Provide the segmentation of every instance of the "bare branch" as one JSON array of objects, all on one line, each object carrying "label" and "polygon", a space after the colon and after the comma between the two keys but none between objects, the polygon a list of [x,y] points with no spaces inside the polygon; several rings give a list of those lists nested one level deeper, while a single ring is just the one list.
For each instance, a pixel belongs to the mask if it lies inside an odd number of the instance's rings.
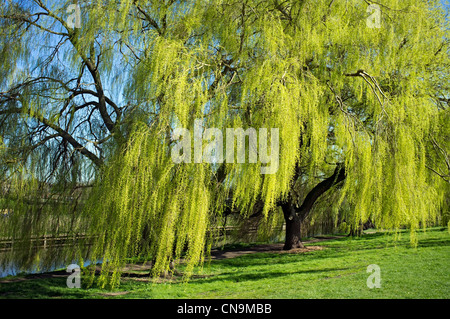
[{"label": "bare branch", "polygon": [[0,115],[7,114],[26,114],[31,117],[37,120],[43,124],[57,132],[59,137],[61,137],[73,146],[75,150],[79,152],[90,159],[95,165],[100,166],[102,165],[102,160],[95,155],[78,142],[74,137],[57,125],[43,116],[34,112],[29,109],[23,107],[21,108],[12,108],[5,110],[0,111]]}]

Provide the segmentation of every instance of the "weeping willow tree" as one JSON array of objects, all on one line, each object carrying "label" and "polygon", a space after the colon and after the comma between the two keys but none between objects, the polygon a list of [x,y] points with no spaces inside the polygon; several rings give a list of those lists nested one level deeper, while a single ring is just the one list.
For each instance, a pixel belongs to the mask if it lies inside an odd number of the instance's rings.
[{"label": "weeping willow tree", "polygon": [[[285,250],[301,246],[300,227],[326,192],[337,221],[342,203],[346,204],[346,222],[354,227],[370,219],[377,227],[389,229],[410,228],[412,244],[416,243],[414,231],[439,219],[449,193],[448,124],[449,85],[448,24],[440,1],[391,0],[376,4],[366,0],[210,1],[144,0],[78,1],[8,1],[1,9],[0,72],[1,210],[11,212],[1,222],[1,236],[12,239],[12,249],[2,256],[2,263],[17,262],[25,267],[50,267],[57,261],[102,260],[101,285],[118,285],[122,268],[129,257],[137,256],[152,261],[152,276],[168,270],[181,256],[185,261],[187,278],[205,258],[205,248],[211,247],[210,230],[225,215],[236,212],[243,218],[261,217],[264,230],[283,217],[286,224]],[[239,141],[221,140],[206,133],[206,128],[216,128],[225,140],[227,128],[269,133],[257,139],[279,147],[252,158],[250,137],[240,144],[249,153],[240,161],[229,149],[211,148],[211,142],[238,146]],[[172,153],[182,142],[175,132],[181,128],[185,133],[182,162],[173,161]],[[66,238],[64,245],[42,245],[41,237]],[[269,163],[277,168],[263,174]],[[202,128],[195,134],[196,123]]]}]

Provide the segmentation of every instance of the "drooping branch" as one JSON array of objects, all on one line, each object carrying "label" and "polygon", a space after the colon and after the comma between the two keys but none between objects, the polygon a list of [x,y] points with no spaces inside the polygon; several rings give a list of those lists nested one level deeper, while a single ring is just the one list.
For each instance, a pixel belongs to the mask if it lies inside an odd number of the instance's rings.
[{"label": "drooping branch", "polygon": [[106,104],[112,106],[117,116],[116,122],[120,119],[121,115],[120,109],[116,105],[116,104],[106,97],[98,68],[98,66],[93,59],[93,53],[95,53],[93,42],[89,48],[91,55],[89,58],[78,45],[78,37],[79,33],[77,29],[73,29],[69,27],[66,21],[55,14],[40,1],[36,3],[47,12],[45,13],[41,13],[54,19],[60,23],[67,31],[67,33],[61,33],[60,35],[67,37],[77,51],[83,62],[83,63],[88,69],[94,81],[96,93],[92,94],[98,98],[98,109],[104,123],[108,130],[112,133],[116,124],[111,118],[107,110]]},{"label": "drooping branch", "polygon": [[31,111],[30,109],[25,108],[12,108],[5,110],[0,111],[0,115],[11,114],[26,114],[31,117],[37,120],[46,126],[52,129],[58,133],[55,137],[60,136],[61,137],[74,147],[74,149],[91,160],[96,166],[102,166],[102,160],[93,153],[89,151],[86,147],[81,144],[70,134],[65,130],[60,127],[48,119],[43,116]]}]

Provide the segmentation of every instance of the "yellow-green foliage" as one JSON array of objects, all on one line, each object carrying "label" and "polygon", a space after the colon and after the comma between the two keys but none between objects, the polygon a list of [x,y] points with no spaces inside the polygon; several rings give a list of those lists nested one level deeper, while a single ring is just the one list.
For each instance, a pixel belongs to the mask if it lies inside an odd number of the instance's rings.
[{"label": "yellow-green foliage", "polygon": [[[292,191],[292,179],[296,165],[304,169],[303,191],[315,185],[319,175],[329,176],[334,169],[329,163],[344,162],[347,176],[334,204],[336,212],[343,201],[351,208],[345,224],[353,226],[370,219],[380,228],[395,228],[406,226],[414,230],[436,220],[448,190],[448,184],[427,168],[432,158],[433,164],[442,165],[436,154],[431,155],[430,138],[435,137],[448,152],[448,141],[438,136],[449,134],[448,111],[437,106],[435,96],[448,97],[448,87],[439,85],[447,79],[449,69],[446,22],[441,11],[435,8],[440,1],[398,0],[382,1],[381,28],[369,28],[366,24],[368,1],[342,1],[316,0],[294,1],[168,1],[137,1],[164,30],[150,29],[144,32],[133,1],[111,1],[84,9],[85,23],[72,58],[74,66],[78,55],[88,51],[92,36],[102,34],[104,69],[111,73],[118,65],[116,39],[133,44],[140,60],[131,61],[131,71],[119,76],[126,85],[122,96],[136,105],[133,115],[119,128],[127,138],[112,141],[105,166],[101,169],[87,203],[81,211],[77,231],[97,235],[89,256],[93,260],[103,259],[101,284],[117,284],[126,258],[138,255],[154,261],[153,276],[168,271],[170,263],[183,255],[187,262],[187,277],[203,259],[207,230],[229,195],[243,215],[249,215],[256,200],[263,200],[267,225],[275,223],[276,203]],[[260,175],[261,163],[224,163],[227,177],[219,186],[213,178],[218,165],[204,163],[174,164],[170,157],[172,129],[181,126],[193,131],[194,119],[203,119],[206,127],[215,127],[224,131],[228,127],[280,128],[279,168],[275,174]],[[17,223],[9,233],[28,233]],[[34,218],[36,212],[32,211],[22,218]],[[33,233],[42,229],[30,223]]]},{"label": "yellow-green foliage", "polygon": [[125,258],[138,255],[147,258],[152,258],[156,262],[152,270],[155,275],[167,269],[168,263],[179,258],[184,246],[187,245],[188,275],[192,270],[192,266],[204,257],[202,251],[205,238],[205,232],[208,224],[209,198],[207,168],[203,165],[177,165],[172,163],[170,156],[160,156],[168,146],[143,124],[136,127],[126,146],[118,149],[114,160],[104,171],[83,213],[92,221],[90,232],[98,234],[100,239],[92,256],[94,260],[103,259],[102,275],[99,279],[105,283],[112,271],[112,279],[117,279],[116,274],[120,274]]}]

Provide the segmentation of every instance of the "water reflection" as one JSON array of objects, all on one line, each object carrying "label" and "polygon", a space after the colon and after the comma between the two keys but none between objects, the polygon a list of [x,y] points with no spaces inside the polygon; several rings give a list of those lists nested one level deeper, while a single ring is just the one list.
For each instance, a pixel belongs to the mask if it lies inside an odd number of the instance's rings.
[{"label": "water reflection", "polygon": [[[72,260],[72,262],[62,262],[56,263],[52,266],[45,269],[41,268],[43,267],[36,266],[31,269],[23,269],[19,264],[9,263],[5,266],[0,266],[0,279],[9,276],[15,276],[21,274],[36,274],[48,272],[57,270],[62,269],[66,269],[67,266],[71,264],[79,264],[79,260]],[[90,265],[92,261],[86,260],[84,263],[83,267],[86,267]],[[101,263],[102,261],[101,259],[96,263]]]}]

